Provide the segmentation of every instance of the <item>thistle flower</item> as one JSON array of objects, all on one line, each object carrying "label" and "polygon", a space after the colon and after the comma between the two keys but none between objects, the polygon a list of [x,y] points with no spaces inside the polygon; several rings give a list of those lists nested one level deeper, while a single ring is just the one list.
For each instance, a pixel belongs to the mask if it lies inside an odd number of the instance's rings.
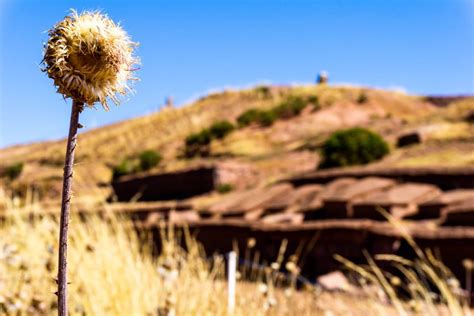
[{"label": "thistle flower", "polygon": [[131,90],[128,84],[129,80],[137,80],[133,76],[134,66],[140,62],[134,55],[134,50],[137,44],[131,41],[126,32],[105,15],[98,12],[84,12],[80,14],[73,10],[71,14],[55,25],[49,32],[50,37],[45,46],[43,63],[45,72],[53,79],[58,92],[64,96],[91,106],[96,102],[100,102],[104,108],[108,110],[107,98],[111,99],[115,104],[119,104],[118,95],[124,95]]},{"label": "thistle flower", "polygon": [[133,43],[123,29],[106,16],[98,12],[86,12],[79,14],[73,10],[71,14],[55,25],[49,32],[50,37],[45,46],[43,62],[45,72],[53,79],[59,93],[73,100],[71,114],[64,169],[61,209],[58,260],[58,276],[57,280],[58,288],[58,316],[68,316],[67,297],[67,255],[69,218],[75,149],[77,144],[77,129],[83,127],[79,123],[79,116],[85,105],[92,107],[95,102],[100,102],[104,109],[108,109],[107,98],[111,99],[114,103],[119,104],[118,94],[125,95],[129,90],[128,81],[133,79],[133,65],[138,63],[138,59],[132,55],[137,44]]}]

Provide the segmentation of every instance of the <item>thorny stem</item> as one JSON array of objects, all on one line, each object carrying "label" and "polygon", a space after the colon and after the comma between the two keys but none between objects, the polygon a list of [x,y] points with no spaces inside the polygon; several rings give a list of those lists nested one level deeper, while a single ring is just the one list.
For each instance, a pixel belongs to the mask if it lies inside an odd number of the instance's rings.
[{"label": "thorny stem", "polygon": [[79,114],[81,113],[84,107],[84,103],[77,101],[73,101],[72,106],[69,131],[67,142],[67,148],[65,158],[61,207],[59,245],[58,272],[57,282],[58,284],[58,316],[67,316],[68,312],[67,303],[67,257],[68,235],[69,218],[71,194],[73,172],[74,154],[77,142],[77,135]]}]

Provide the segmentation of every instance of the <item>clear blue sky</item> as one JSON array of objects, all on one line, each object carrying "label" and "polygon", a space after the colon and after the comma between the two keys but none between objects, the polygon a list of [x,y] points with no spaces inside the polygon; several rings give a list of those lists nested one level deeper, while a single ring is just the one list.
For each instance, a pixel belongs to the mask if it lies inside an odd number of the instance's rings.
[{"label": "clear blue sky", "polygon": [[47,40],[46,31],[68,13],[69,8],[84,9],[101,9],[116,21],[120,21],[135,41],[141,44],[138,53],[142,60],[142,67],[138,74],[141,80],[135,87],[137,93],[119,107],[112,107],[108,113],[101,109],[84,111],[81,122],[87,127],[91,128],[117,121],[146,114],[158,109],[167,95],[173,95],[176,103],[181,104],[209,90],[228,86],[240,87],[262,82],[285,84],[300,82],[313,82],[318,72],[323,69],[328,71],[332,82],[355,83],[379,87],[404,87],[410,94],[474,94],[473,0],[442,0],[304,1],[300,0],[274,1],[255,0],[241,1],[176,0],[162,1],[100,1],[0,0],[0,147],[21,143],[64,137],[67,133],[70,107],[55,91],[51,80],[39,69],[43,42]]}]

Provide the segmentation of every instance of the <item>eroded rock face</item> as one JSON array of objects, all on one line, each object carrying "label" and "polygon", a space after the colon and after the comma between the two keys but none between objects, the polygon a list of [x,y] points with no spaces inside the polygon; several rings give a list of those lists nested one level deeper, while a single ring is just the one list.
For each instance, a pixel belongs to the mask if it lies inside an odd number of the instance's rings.
[{"label": "eroded rock face", "polygon": [[443,209],[441,217],[443,226],[466,226],[470,228],[470,229],[474,229],[474,198],[470,198],[458,204],[448,206]]},{"label": "eroded rock face", "polygon": [[133,200],[146,201],[152,201],[182,199],[187,198],[212,191],[216,188],[215,173],[215,167],[199,167],[201,168],[188,169],[175,172],[120,177],[117,181],[112,183],[114,193],[118,201],[129,201]]},{"label": "eroded rock face", "polygon": [[[470,187],[473,173],[468,168],[449,173],[445,170],[414,169],[410,170],[380,170],[376,175],[360,172],[328,174],[324,180],[320,177],[305,177],[303,185],[301,180],[278,183],[266,187],[233,192],[219,197],[210,204],[197,206],[190,200],[169,202],[135,203],[136,209],[130,208],[132,204],[121,203],[111,207],[116,211],[122,211],[138,221],[145,221],[147,229],[158,232],[157,223],[164,220],[189,227],[203,245],[207,253],[231,251],[236,245],[242,250],[247,248],[248,239],[256,239],[256,244],[252,251],[258,251],[262,259],[271,262],[276,259],[282,242],[287,242],[286,258],[298,251],[304,254],[302,274],[314,281],[318,276],[340,269],[341,264],[333,258],[337,254],[358,264],[365,264],[364,249],[372,256],[379,254],[398,255],[408,259],[416,259],[416,254],[401,232],[380,213],[380,207],[394,217],[403,219],[406,232],[422,249],[429,248],[438,250],[444,263],[462,281],[465,275],[461,265],[462,260],[474,253],[474,188],[466,188],[443,191],[441,186],[436,185],[437,177],[452,183]],[[204,210],[208,216],[206,220],[202,215]],[[156,236],[158,246],[160,241]]]},{"label": "eroded rock face", "polygon": [[307,212],[307,218],[316,219],[339,218],[347,218],[347,212],[344,206],[342,206],[327,208],[325,206],[327,201],[333,197],[337,196],[339,192],[343,191],[357,182],[357,179],[349,177],[345,177],[336,179],[325,185],[311,203],[310,208]]},{"label": "eroded rock face", "polygon": [[412,216],[408,217],[410,219],[420,220],[421,219],[434,219],[442,217],[442,212],[450,208],[455,210],[455,206],[459,206],[474,200],[474,189],[458,189],[454,190],[446,191],[436,198],[426,202],[422,203],[418,206],[418,212]]},{"label": "eroded rock face", "polygon": [[395,216],[401,218],[413,213],[417,210],[416,206],[421,203],[431,200],[437,197],[441,194],[441,190],[433,185],[425,184],[408,183],[397,185],[387,190],[372,193],[353,204],[353,217],[358,218],[365,218],[381,220],[385,220],[384,215],[379,211],[382,209]]},{"label": "eroded rock face", "polygon": [[308,172],[300,176],[295,176],[285,181],[292,183],[296,187],[307,184],[326,184],[336,179],[346,177],[364,178],[367,177],[380,177],[393,179],[399,182],[414,182],[430,184],[437,186],[442,190],[448,190],[466,188],[474,189],[474,167],[463,167],[449,168],[431,167],[409,168],[378,168],[355,167],[349,168],[321,171]]},{"label": "eroded rock face", "polygon": [[125,176],[118,179],[112,183],[114,194],[118,201],[129,201],[133,200],[144,201],[153,201],[183,199],[211,192],[218,188],[219,185],[231,185],[233,189],[238,191],[255,184],[258,174],[250,165],[233,162],[223,162],[208,166],[209,165],[171,172],[166,172],[147,174],[141,174]]},{"label": "eroded rock face", "polygon": [[439,96],[433,95],[431,96],[427,96],[426,95],[425,100],[437,106],[441,107],[445,107],[449,105],[451,103],[462,100],[468,98],[468,96],[458,95],[460,96]]},{"label": "eroded rock face", "polygon": [[[320,276],[341,269],[341,263],[334,258],[337,254],[357,264],[365,264],[364,250],[373,257],[379,254],[397,255],[410,260],[416,259],[416,253],[404,237],[405,232],[423,249],[436,249],[444,263],[463,284],[465,276],[462,260],[474,254],[474,189],[462,189],[443,191],[437,186],[427,183],[416,183],[381,177],[342,177],[324,184],[311,182],[297,187],[288,182],[274,184],[267,187],[234,192],[220,196],[218,200],[206,205],[197,204],[194,199],[173,201],[128,203],[115,203],[107,206],[109,210],[123,213],[141,224],[141,229],[151,230],[158,250],[161,244],[159,224],[165,221],[171,222],[177,226],[189,228],[209,255],[215,252],[224,253],[238,247],[244,253],[250,239],[255,239],[255,246],[249,250],[251,254],[259,253],[261,260],[272,263],[277,257],[282,243],[286,243],[285,259],[298,252],[301,257],[301,274],[313,282]],[[383,207],[395,217],[403,218],[406,231],[403,233],[378,212],[378,207]],[[326,281],[323,277],[320,282],[328,282],[328,286],[338,288],[343,279],[330,273]],[[393,267],[388,263],[380,262],[381,268],[388,271]],[[211,215],[206,219],[201,216],[203,209]]]},{"label": "eroded rock face", "polygon": [[404,134],[398,137],[397,142],[397,146],[398,148],[412,145],[422,143],[423,139],[423,138],[420,132],[416,131],[405,134]]},{"label": "eroded rock face", "polygon": [[258,171],[249,164],[245,164],[231,161],[227,161],[225,162],[221,162],[216,165],[215,182],[216,180],[217,185],[225,184],[229,184],[233,186],[234,190],[242,190],[255,184],[258,178]]},{"label": "eroded rock face", "polygon": [[465,121],[469,123],[474,123],[474,110],[471,110],[465,117]]},{"label": "eroded rock face", "polygon": [[378,192],[382,192],[396,185],[396,181],[390,179],[375,177],[366,177],[339,189],[324,197],[324,203],[323,208],[332,213],[338,212],[342,218],[353,217],[353,204],[365,198],[370,195],[373,195]]},{"label": "eroded rock face", "polygon": [[[388,170],[383,171],[393,177],[370,176],[360,177],[366,173],[349,173],[355,177],[340,177],[326,183],[309,183],[295,187],[298,182],[282,182],[265,187],[248,190],[240,190],[224,195],[206,206],[197,209],[204,217],[215,218],[233,218],[251,222],[263,220],[268,223],[285,222],[292,224],[317,220],[360,218],[373,219],[386,221],[380,210],[384,210],[393,216],[411,220],[430,219],[440,221],[446,209],[453,210],[454,206],[474,198],[474,189],[457,189],[443,192],[439,187],[432,184],[429,176],[427,183],[418,183],[402,181],[406,177],[410,178],[426,179],[427,175],[426,171],[416,169],[407,171],[399,178],[400,173]],[[125,178],[116,183],[116,192],[125,194],[120,195],[121,200],[130,199],[138,195],[142,200],[151,199],[159,199],[173,196],[174,198],[206,192],[212,189],[215,184],[215,169],[207,167],[175,173]],[[452,176],[441,169],[436,172],[445,178],[458,176],[467,183],[469,173],[458,170]],[[302,213],[304,217],[287,215],[294,213]],[[193,209],[185,205],[179,209],[185,210]],[[179,192],[179,196],[173,195],[173,191]],[[321,178],[316,177],[316,182],[320,182]],[[308,176],[305,181],[314,179]]]},{"label": "eroded rock face", "polygon": [[243,192],[237,192],[211,206],[209,209],[210,213],[218,214],[223,216],[233,214],[233,215],[244,214],[261,208],[265,208],[265,205],[271,204],[274,201],[279,199],[283,196],[291,194],[294,189],[292,185],[287,183],[282,183],[264,188],[259,188]]}]

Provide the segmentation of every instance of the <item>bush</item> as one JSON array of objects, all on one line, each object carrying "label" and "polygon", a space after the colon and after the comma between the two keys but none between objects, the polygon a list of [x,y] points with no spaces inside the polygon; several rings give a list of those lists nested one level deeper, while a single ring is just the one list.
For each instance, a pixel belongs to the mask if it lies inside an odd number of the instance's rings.
[{"label": "bush", "polygon": [[273,110],[264,111],[256,109],[250,109],[240,115],[237,119],[239,126],[244,127],[254,123],[264,127],[270,126],[275,122],[276,116]]},{"label": "bush", "polygon": [[133,164],[130,160],[126,159],[124,159],[121,163],[113,168],[113,179],[111,180],[115,180],[122,176],[127,175],[133,173],[135,168],[134,168]]},{"label": "bush", "polygon": [[217,139],[221,139],[225,137],[232,132],[235,128],[233,124],[226,120],[222,120],[224,121],[219,121],[212,124],[209,130],[210,132],[211,137]]},{"label": "bush", "polygon": [[152,169],[154,167],[159,164],[162,159],[162,157],[158,152],[151,150],[147,150],[142,152],[139,156],[139,170],[144,171]]},{"label": "bush", "polygon": [[307,102],[312,104],[313,106],[318,107],[319,105],[319,100],[317,96],[316,95],[312,95],[307,98]]},{"label": "bush", "polygon": [[238,124],[240,127],[244,127],[249,125],[258,121],[258,117],[260,116],[261,111],[256,109],[249,109],[241,114],[237,119]]},{"label": "bush", "polygon": [[322,156],[323,160],[319,168],[326,168],[355,165],[366,164],[384,157],[389,151],[388,145],[380,135],[364,128],[353,128],[333,133],[323,145],[322,152]]},{"label": "bush", "polygon": [[234,186],[232,184],[224,183],[223,184],[219,184],[216,189],[218,193],[223,194],[230,192],[234,189]]},{"label": "bush", "polygon": [[24,164],[22,162],[18,162],[7,167],[5,171],[5,175],[11,180],[13,180],[19,177],[23,170],[23,168]]},{"label": "bush", "polygon": [[269,86],[261,85],[256,87],[255,86],[255,90],[258,96],[260,96],[264,98],[268,98],[271,97],[271,90]]},{"label": "bush", "polygon": [[210,144],[211,140],[211,134],[209,129],[205,129],[200,132],[191,134],[190,135],[186,137],[185,142],[187,146],[196,145],[206,145]]},{"label": "bush", "polygon": [[302,110],[306,107],[307,103],[307,101],[301,97],[294,96],[290,96],[284,101],[279,105],[273,109],[273,110],[275,114],[278,118],[287,119],[294,117],[300,114]]},{"label": "bush", "polygon": [[257,122],[260,126],[265,127],[267,127],[273,125],[274,121],[276,120],[276,116],[274,112],[270,110],[268,111],[262,111],[260,112],[258,117],[257,118]]},{"label": "bush", "polygon": [[357,103],[362,104],[366,103],[368,101],[368,97],[366,93],[365,92],[361,92],[357,99]]},{"label": "bush", "polygon": [[198,133],[193,133],[186,137],[185,142],[185,153],[184,153],[187,158],[191,158],[197,156],[205,157],[210,155],[210,144],[212,139],[210,129],[204,129]]}]

